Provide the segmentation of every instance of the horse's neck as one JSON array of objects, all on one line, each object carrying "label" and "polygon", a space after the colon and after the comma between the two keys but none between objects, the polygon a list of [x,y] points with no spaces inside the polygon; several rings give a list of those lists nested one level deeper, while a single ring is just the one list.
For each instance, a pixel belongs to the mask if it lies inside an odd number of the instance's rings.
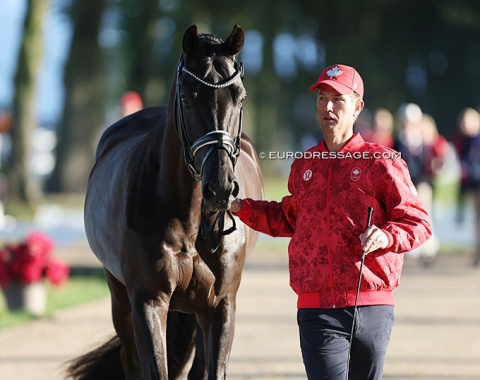
[{"label": "horse's neck", "polygon": [[166,125],[161,129],[153,133],[162,134],[155,139],[161,140],[161,148],[157,145],[155,149],[156,158],[159,164],[157,176],[156,187],[157,192],[165,202],[172,202],[169,206],[175,209],[175,211],[189,215],[194,211],[199,210],[201,202],[201,183],[193,179],[184,161],[183,147],[175,129],[172,121],[167,118]]}]

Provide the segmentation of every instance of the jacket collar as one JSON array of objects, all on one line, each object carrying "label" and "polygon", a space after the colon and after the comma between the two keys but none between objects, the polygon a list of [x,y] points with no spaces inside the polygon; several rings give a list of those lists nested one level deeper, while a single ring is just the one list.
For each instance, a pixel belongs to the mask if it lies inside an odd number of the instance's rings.
[{"label": "jacket collar", "polygon": [[[364,143],[365,142],[362,136],[358,133],[354,133],[353,135],[345,144],[340,150],[340,152],[357,151]],[[325,144],[325,140],[322,140],[321,144],[319,146],[320,151],[324,152],[328,152],[328,150]]]}]

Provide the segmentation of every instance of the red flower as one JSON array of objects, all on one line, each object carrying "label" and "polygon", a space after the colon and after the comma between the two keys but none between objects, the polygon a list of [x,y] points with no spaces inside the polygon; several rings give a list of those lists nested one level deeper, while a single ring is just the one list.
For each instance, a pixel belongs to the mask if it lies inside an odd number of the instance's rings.
[{"label": "red flower", "polygon": [[12,250],[14,258],[10,265],[12,274],[20,283],[33,283],[41,280],[45,262],[45,258],[40,255],[33,255],[30,251],[28,244],[20,244]]},{"label": "red flower", "polygon": [[46,275],[50,282],[55,285],[58,285],[66,281],[68,278],[70,270],[69,266],[62,262],[61,261],[51,260],[48,267],[47,266]]},{"label": "red flower", "polygon": [[69,271],[68,265],[52,259],[52,254],[54,247],[53,241],[46,235],[39,232],[34,232],[29,234],[24,242],[17,244],[7,244],[0,251],[0,286],[4,287],[8,286],[11,282],[32,283],[40,281],[45,275],[49,281],[54,284],[60,284],[68,279]]}]

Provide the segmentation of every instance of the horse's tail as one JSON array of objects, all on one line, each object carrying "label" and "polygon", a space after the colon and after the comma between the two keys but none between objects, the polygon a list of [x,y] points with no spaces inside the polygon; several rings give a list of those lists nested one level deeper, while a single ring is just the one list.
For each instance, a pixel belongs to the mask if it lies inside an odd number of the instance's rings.
[{"label": "horse's tail", "polygon": [[110,339],[110,340],[91,351],[66,363],[68,378],[76,380],[125,380],[125,376],[122,368],[120,352],[121,348],[120,341],[117,335]]}]

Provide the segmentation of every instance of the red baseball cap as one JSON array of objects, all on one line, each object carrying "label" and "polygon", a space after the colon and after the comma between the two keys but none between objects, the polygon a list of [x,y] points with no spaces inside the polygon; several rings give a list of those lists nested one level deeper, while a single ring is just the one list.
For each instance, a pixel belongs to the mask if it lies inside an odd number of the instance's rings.
[{"label": "red baseball cap", "polygon": [[343,95],[355,92],[363,98],[364,90],[363,81],[358,72],[352,67],[340,64],[335,64],[324,69],[320,75],[316,83],[311,86],[310,91],[318,88],[321,84],[325,84],[331,87]]}]

